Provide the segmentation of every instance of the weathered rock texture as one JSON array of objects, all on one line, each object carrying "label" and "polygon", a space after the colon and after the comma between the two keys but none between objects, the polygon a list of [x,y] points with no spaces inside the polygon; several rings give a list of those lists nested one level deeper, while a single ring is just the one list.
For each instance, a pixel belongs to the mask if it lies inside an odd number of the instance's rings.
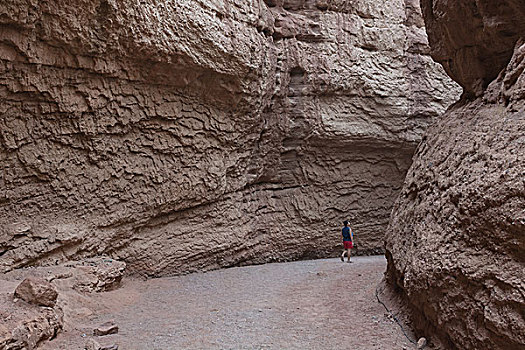
[{"label": "weathered rock texture", "polygon": [[52,307],[56,304],[56,300],[58,296],[58,293],[55,287],[49,282],[42,278],[28,277],[21,282],[17,287],[14,294],[15,296],[24,300],[29,303],[37,305]]},{"label": "weathered rock texture", "polygon": [[328,255],[339,247],[341,219],[350,218],[362,252],[380,251],[391,207],[411,161],[412,154],[426,126],[457,97],[456,86],[429,57],[421,15],[415,1],[269,1],[252,0],[194,1],[69,0],[63,1],[3,0],[0,9],[0,200],[0,269],[5,270],[37,263],[42,264],[104,253],[126,261],[131,271],[155,275],[242,264]]},{"label": "weathered rock texture", "polygon": [[0,326],[0,348],[8,350],[31,350],[36,348],[44,341],[53,339],[62,328],[62,316],[58,310],[39,307],[27,304],[21,305],[20,303],[6,304],[5,300],[0,300],[0,303],[8,308],[0,311],[0,315],[2,319]]},{"label": "weathered rock texture", "polygon": [[0,349],[4,350],[25,349],[35,349],[47,341],[55,338],[60,331],[72,331],[79,324],[74,322],[76,317],[91,315],[96,307],[97,300],[89,300],[88,293],[112,290],[119,288],[126,264],[104,257],[99,257],[78,261],[70,261],[66,263],[52,266],[21,269],[17,269],[0,275]]},{"label": "weathered rock texture", "polygon": [[[5,279],[3,275],[0,281],[0,349],[4,350],[15,350],[34,349],[44,341],[54,338],[63,326],[63,313],[61,307],[55,305],[53,300],[54,307],[39,306],[34,303],[33,295],[28,297],[33,303],[28,303],[18,298],[14,297],[14,292],[21,280]],[[40,284],[48,284],[44,279]],[[21,283],[27,283],[27,279]],[[26,276],[29,280],[32,277]]]},{"label": "weathered rock texture", "polygon": [[449,109],[443,118],[429,129],[417,151],[400,196],[393,211],[387,237],[388,276],[397,289],[403,293],[411,305],[420,330],[430,335],[435,332],[448,347],[462,349],[525,349],[525,67],[525,3],[517,1],[424,1],[422,5],[435,57],[445,65],[453,78],[466,88],[462,101]]},{"label": "weathered rock texture", "polygon": [[473,2],[460,0],[432,1],[422,0],[425,21],[430,43],[432,57],[443,65],[447,73],[464,88],[464,92],[470,97],[480,96],[490,83],[494,80],[509,61],[517,38],[521,36],[525,29],[523,1],[517,0],[503,0],[496,3],[486,0]]}]

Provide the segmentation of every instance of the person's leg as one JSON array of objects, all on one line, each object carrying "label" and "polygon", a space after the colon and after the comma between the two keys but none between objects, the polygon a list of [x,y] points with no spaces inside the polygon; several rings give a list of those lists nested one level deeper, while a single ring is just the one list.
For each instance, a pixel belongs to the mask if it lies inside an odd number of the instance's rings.
[{"label": "person's leg", "polygon": [[345,262],[344,261],[344,257],[346,250],[343,250],[343,252],[341,256],[341,261]]},{"label": "person's leg", "polygon": [[347,255],[348,259],[347,262],[351,262],[351,249],[347,249]]}]

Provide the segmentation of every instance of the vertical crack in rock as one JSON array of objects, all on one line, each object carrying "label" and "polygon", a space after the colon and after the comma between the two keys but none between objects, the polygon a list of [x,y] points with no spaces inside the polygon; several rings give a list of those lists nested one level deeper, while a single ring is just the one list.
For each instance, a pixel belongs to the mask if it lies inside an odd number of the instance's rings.
[{"label": "vertical crack in rock", "polygon": [[430,58],[418,4],[400,0],[386,2],[296,1],[140,1],[54,1],[4,0],[0,9],[0,186],[0,266],[3,271],[33,264],[52,264],[66,260],[105,254],[126,261],[131,272],[155,276],[250,263],[328,256],[339,248],[338,231],[341,219],[351,217],[360,245],[360,253],[380,252],[390,210],[424,129],[458,97],[457,88]]}]

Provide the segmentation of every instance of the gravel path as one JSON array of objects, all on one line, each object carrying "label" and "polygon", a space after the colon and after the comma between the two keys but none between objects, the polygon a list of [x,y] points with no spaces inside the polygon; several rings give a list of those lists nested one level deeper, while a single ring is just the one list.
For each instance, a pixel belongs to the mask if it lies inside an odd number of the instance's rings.
[{"label": "gravel path", "polygon": [[99,308],[93,316],[78,320],[80,327],[65,333],[49,345],[49,349],[81,349],[91,335],[93,327],[112,319],[119,327],[119,334],[95,338],[102,344],[117,343],[120,350],[147,349],[407,349],[412,347],[395,323],[385,313],[385,309],[376,301],[375,290],[386,268],[386,259],[382,256],[352,258],[354,263],[343,263],[338,259],[313,260],[234,268],[176,277],[154,279],[146,281],[126,280],[122,288],[115,291],[94,295],[94,302]]}]

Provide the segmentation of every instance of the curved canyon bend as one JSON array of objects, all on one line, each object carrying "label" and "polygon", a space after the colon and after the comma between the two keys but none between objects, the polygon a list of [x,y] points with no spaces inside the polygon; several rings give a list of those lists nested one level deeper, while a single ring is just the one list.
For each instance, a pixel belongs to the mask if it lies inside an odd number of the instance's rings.
[{"label": "curved canyon bend", "polygon": [[[525,4],[520,0],[180,0],[1,0],[0,13],[0,349],[304,349],[427,349],[525,350]],[[355,235],[354,264],[340,262],[342,220],[349,220]]]}]

